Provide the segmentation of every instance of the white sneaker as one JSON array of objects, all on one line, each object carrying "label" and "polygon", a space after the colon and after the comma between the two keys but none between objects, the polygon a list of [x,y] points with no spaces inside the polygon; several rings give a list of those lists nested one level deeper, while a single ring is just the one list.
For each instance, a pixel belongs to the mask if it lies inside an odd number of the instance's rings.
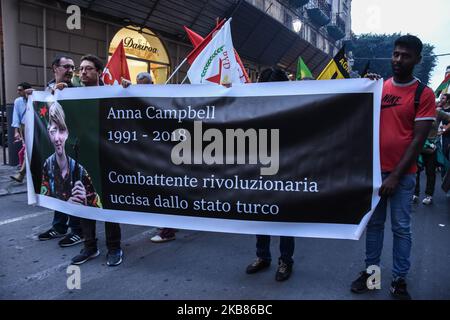
[{"label": "white sneaker", "polygon": [[413,203],[418,203],[419,199],[419,197],[415,195],[413,195],[412,200]]},{"label": "white sneaker", "polygon": [[173,240],[175,240],[175,236],[163,237],[160,235],[157,235],[153,236],[150,240],[155,243],[161,243]]},{"label": "white sneaker", "polygon": [[432,198],[431,196],[427,196],[423,199],[422,203],[426,205],[430,205],[432,202]]}]

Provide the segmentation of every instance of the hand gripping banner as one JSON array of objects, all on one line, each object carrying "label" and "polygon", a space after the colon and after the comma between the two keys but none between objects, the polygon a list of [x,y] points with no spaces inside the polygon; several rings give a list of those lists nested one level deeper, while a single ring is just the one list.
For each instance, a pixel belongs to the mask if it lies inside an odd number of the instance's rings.
[{"label": "hand gripping banner", "polygon": [[136,85],[125,89],[119,86],[75,88],[64,89],[53,96],[44,92],[34,92],[29,102],[26,116],[28,193],[29,202],[84,218],[121,223],[220,232],[348,239],[359,239],[379,199],[378,190],[381,184],[379,153],[379,120],[382,83],[362,78],[336,81],[307,81],[249,84],[230,87],[198,85]]}]

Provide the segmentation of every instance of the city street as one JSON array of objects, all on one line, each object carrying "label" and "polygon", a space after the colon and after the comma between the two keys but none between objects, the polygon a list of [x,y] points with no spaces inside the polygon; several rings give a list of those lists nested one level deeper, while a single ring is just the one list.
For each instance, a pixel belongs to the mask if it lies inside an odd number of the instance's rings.
[{"label": "city street", "polygon": [[[270,317],[291,311],[276,305],[291,305],[297,317],[307,313],[298,302],[314,306],[314,317],[328,310],[336,317],[336,308],[315,308],[314,303],[352,304],[345,312],[355,315],[354,304],[370,304],[361,315],[386,311],[376,305],[398,298],[446,303],[450,298],[450,191],[443,193],[441,173],[449,168],[450,136],[450,58],[449,23],[450,1],[328,0],[134,0],[130,1],[78,0],[0,0],[0,301],[6,304],[81,301],[95,303],[94,311],[118,310],[117,299],[145,303],[144,317],[160,313],[172,320],[174,304],[178,319],[209,317],[213,304],[232,308],[227,315]],[[358,236],[373,204],[374,190],[393,200],[395,239],[395,280],[392,276],[394,247],[389,204],[380,266],[365,267],[366,232],[357,240],[333,240]],[[27,185],[40,204],[82,217],[131,224],[107,225],[108,253],[104,221],[96,221],[99,254],[94,250],[94,221],[77,223],[63,236],[65,215],[54,218],[54,210],[28,204]],[[406,208],[414,181],[415,161],[422,168],[420,200]],[[382,234],[369,231],[368,264],[377,263]],[[296,235],[294,251],[292,238],[258,237],[258,260],[255,234]],[[426,174],[437,173],[433,199],[431,185],[426,186]],[[95,300],[113,300],[113,309],[99,304]],[[257,312],[241,312],[243,307],[258,306]],[[380,223],[374,219],[370,229],[380,230]],[[410,262],[408,258],[412,222],[412,246]],[[273,305],[273,313],[258,308]],[[405,318],[405,308],[394,306]],[[172,231],[159,228],[178,228],[174,238]]]},{"label": "city street", "polygon": [[[122,225],[122,244],[125,256],[123,263],[117,267],[107,267],[105,261],[106,252],[103,223],[98,223],[99,248],[102,255],[81,266],[81,289],[69,290],[66,285],[68,276],[66,271],[72,257],[80,251],[81,245],[68,248],[60,248],[55,240],[39,242],[36,235],[50,227],[52,212],[48,209],[26,205],[26,193],[0,195],[0,256],[0,299],[173,299],[177,300],[242,299],[258,300],[337,299],[353,300],[366,299],[389,299],[390,270],[392,263],[392,234],[389,229],[385,235],[385,245],[382,261],[382,290],[360,295],[351,294],[349,286],[363,266],[365,235],[358,241],[352,241],[296,238],[294,273],[288,281],[281,283],[275,281],[276,262],[278,255],[278,238],[274,238],[272,245],[273,262],[269,269],[258,274],[246,275],[245,268],[255,258],[255,237],[250,235],[228,234],[180,230],[175,241],[159,244],[151,243],[150,236],[156,232],[156,228],[130,225]],[[430,206],[416,204],[414,212],[412,267],[408,281],[410,293],[414,299],[450,299],[450,275],[447,270],[450,263],[450,201],[437,186],[434,203]]]}]

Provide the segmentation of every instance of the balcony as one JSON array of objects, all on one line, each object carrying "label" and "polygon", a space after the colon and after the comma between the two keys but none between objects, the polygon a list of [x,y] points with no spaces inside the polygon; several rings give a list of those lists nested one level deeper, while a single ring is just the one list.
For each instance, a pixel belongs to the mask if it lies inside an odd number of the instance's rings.
[{"label": "balcony", "polygon": [[309,17],[312,23],[319,27],[323,26],[327,24],[331,21],[331,11],[332,9],[330,4],[325,0],[311,0],[308,4],[306,8],[307,8],[308,17]]},{"label": "balcony", "polygon": [[336,41],[340,40],[345,37],[346,33],[346,29],[345,22],[342,18],[337,15],[336,14],[336,18],[334,20],[331,24],[327,26],[327,31],[330,36]]},{"label": "balcony", "polygon": [[310,1],[308,0],[290,0],[288,1],[290,6],[294,8],[298,9],[302,7]]}]

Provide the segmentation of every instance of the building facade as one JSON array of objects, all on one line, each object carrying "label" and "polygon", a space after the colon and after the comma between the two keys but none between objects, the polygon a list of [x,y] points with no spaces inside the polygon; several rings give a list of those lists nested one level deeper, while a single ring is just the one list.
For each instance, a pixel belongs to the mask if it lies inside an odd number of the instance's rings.
[{"label": "building facade", "polygon": [[289,28],[317,48],[333,57],[342,46],[344,41],[350,39],[351,35],[351,0],[247,0],[248,2],[262,10]]},{"label": "building facade", "polygon": [[[234,46],[239,53],[252,79],[256,79],[261,68],[277,64],[294,73],[297,59],[300,55],[316,76],[341,46],[343,41],[351,34],[351,0],[211,0],[207,1],[187,0],[134,0],[130,1],[82,0],[1,0],[1,40],[2,44],[1,87],[2,105],[11,104],[16,96],[16,84],[25,81],[41,90],[52,77],[51,63],[55,56],[62,54],[72,56],[77,65],[82,55],[89,53],[96,54],[106,62],[121,40],[123,40],[132,78],[140,71],[150,71],[158,83],[165,83],[169,76],[193,48],[186,36],[182,26],[187,26],[204,37],[214,28],[217,18],[232,17],[232,29]],[[70,29],[67,23],[73,12],[67,9],[73,4],[81,9],[80,28]],[[169,82],[182,83],[189,66],[185,63]]]}]

